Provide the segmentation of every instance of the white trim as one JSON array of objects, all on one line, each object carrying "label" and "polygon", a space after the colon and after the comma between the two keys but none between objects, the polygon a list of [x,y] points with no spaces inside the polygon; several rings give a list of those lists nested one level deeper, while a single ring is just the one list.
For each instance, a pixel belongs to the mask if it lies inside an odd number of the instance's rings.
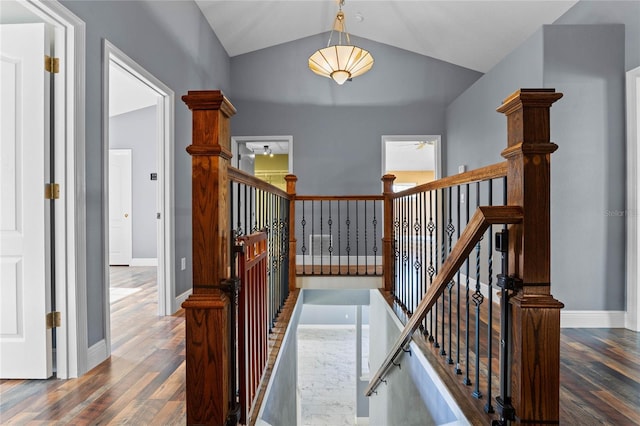
[{"label": "white trim", "polygon": [[189,289],[176,297],[173,304],[171,308],[171,312],[175,312],[179,310],[180,309],[183,302],[187,300],[187,299],[192,293],[192,289]]},{"label": "white trim", "polygon": [[110,350],[108,350],[108,346],[105,339],[99,341],[95,344],[88,348],[87,355],[87,371],[88,371],[96,367],[110,356]]},{"label": "white trim", "polygon": [[625,328],[625,311],[561,311],[561,328]]},{"label": "white trim", "polygon": [[62,202],[59,207],[61,211],[55,225],[58,232],[56,264],[57,276],[56,296],[57,310],[61,312],[64,324],[56,332],[56,377],[62,379],[77,377],[87,371],[86,365],[87,355],[87,322],[86,303],[76,303],[86,300],[86,204],[85,173],[85,90],[86,34],[85,23],[57,1],[46,1],[28,0],[19,2],[42,19],[46,23],[56,27],[56,33],[62,32],[64,37],[64,51],[55,53],[61,60],[61,74],[64,78],[64,113],[58,126],[64,138],[58,145],[61,151],[57,153],[57,172],[61,182]]},{"label": "white trim", "polygon": [[640,277],[638,271],[640,260],[640,242],[638,218],[640,214],[640,199],[638,195],[640,190],[640,174],[638,170],[640,159],[640,107],[640,67],[626,72],[627,128],[627,208],[626,214],[627,224],[627,239],[626,243],[627,263],[626,303],[627,315],[625,327],[635,331],[640,331]]},{"label": "white trim", "polygon": [[145,266],[158,266],[159,263],[157,258],[132,258],[130,262],[130,266],[134,267]]},{"label": "white trim", "polygon": [[338,290],[353,289],[372,289],[383,288],[383,277],[379,276],[326,276],[300,275],[296,277],[296,287],[300,289],[334,289]]},{"label": "white trim", "polygon": [[[174,231],[174,106],[175,94],[172,90],[122,51],[105,39],[103,46],[103,131],[104,171],[108,170],[108,157],[106,153],[109,147],[108,123],[109,73],[110,64],[114,63],[146,85],[158,95],[158,145],[157,149],[158,157],[158,208],[160,215],[158,222],[157,252],[158,256],[158,315],[162,316],[173,313],[175,294],[174,249],[175,242]],[[104,235],[105,252],[108,257],[108,227],[105,223],[103,231]],[[103,196],[108,198],[108,175],[103,175]],[[105,320],[107,325],[106,330],[110,330],[108,298],[105,297],[106,309]],[[108,261],[105,261],[105,283],[109,283],[109,275]],[[108,199],[103,202],[104,217],[108,217]],[[105,295],[109,286],[105,285]],[[110,343],[110,334],[106,340]]]},{"label": "white trim", "polygon": [[369,425],[369,417],[355,417],[355,424],[358,425]]},{"label": "white trim", "polygon": [[282,136],[232,136],[231,139],[232,159],[237,158],[238,154],[238,143],[257,142],[263,142],[284,141],[288,141],[288,173],[293,175],[293,137],[290,135],[286,135]]}]

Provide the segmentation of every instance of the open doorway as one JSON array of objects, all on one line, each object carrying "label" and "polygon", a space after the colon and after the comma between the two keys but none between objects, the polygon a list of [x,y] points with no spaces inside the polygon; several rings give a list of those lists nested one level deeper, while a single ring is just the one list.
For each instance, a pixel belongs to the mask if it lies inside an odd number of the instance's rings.
[{"label": "open doorway", "polygon": [[293,145],[292,136],[234,136],[232,139],[232,166],[238,169],[255,176],[283,190],[286,190],[286,183],[283,176],[293,173]]},{"label": "open doorway", "polygon": [[105,193],[109,194],[105,209],[105,252],[106,259],[105,282],[110,284],[106,290],[107,347],[112,347],[111,332],[112,316],[116,302],[122,304],[122,300],[143,290],[152,297],[145,297],[145,304],[158,307],[151,310],[161,316],[173,313],[176,309],[173,273],[173,175],[173,92],[109,42],[105,41],[104,57],[105,105]]},{"label": "open doorway", "polygon": [[382,139],[382,174],[392,174],[396,176],[394,183],[394,193],[440,178],[440,135],[384,135]]}]

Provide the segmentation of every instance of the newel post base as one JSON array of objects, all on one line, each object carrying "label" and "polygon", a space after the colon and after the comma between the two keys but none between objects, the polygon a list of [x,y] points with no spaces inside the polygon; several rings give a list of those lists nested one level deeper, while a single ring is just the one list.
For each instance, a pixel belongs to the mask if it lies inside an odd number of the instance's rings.
[{"label": "newel post base", "polygon": [[551,296],[524,296],[520,294],[511,299],[513,341],[511,346],[513,356],[511,390],[511,401],[515,411],[515,423],[531,425],[559,424],[560,330],[560,311],[564,305]]},{"label": "newel post base", "polygon": [[205,425],[218,426],[226,424],[231,402],[229,398],[229,378],[230,360],[228,356],[229,350],[229,340],[228,336],[230,303],[226,296],[219,294],[193,294],[181,305],[185,310],[186,341],[189,348],[185,352],[186,368],[186,393],[188,397],[186,407],[188,425]]},{"label": "newel post base", "polygon": [[391,174],[386,174],[381,179],[383,182],[383,192],[384,202],[383,209],[384,223],[382,243],[383,245],[383,270],[384,290],[391,292],[394,288],[395,264],[394,239],[394,230],[393,191],[393,183],[397,177]]}]

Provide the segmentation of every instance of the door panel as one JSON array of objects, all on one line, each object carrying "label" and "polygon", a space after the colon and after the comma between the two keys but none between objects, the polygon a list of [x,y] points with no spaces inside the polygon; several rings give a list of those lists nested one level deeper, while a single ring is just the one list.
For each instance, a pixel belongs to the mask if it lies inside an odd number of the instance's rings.
[{"label": "door panel", "polygon": [[110,265],[128,265],[131,263],[132,251],[132,227],[131,208],[132,202],[131,185],[132,163],[132,154],[130,149],[109,149],[109,249],[110,253],[109,260]]},{"label": "door panel", "polygon": [[49,135],[49,77],[44,68],[45,46],[50,46],[44,24],[0,25],[0,109],[0,262],[0,378],[49,378],[52,374],[52,332],[46,328],[46,315],[51,305],[51,286],[48,260],[49,256],[48,219],[44,190],[48,168],[47,148]]}]

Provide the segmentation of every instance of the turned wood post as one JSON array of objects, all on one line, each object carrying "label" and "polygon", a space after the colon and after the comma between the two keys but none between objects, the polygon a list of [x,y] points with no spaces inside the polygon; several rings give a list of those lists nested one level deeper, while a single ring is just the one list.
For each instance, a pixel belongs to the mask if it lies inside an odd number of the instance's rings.
[{"label": "turned wood post", "polygon": [[383,193],[384,199],[383,204],[384,226],[384,234],[382,239],[383,247],[383,261],[384,291],[393,291],[394,287],[395,265],[394,240],[394,227],[393,200],[392,196],[393,192],[393,183],[396,177],[390,174],[386,174],[381,179],[383,182]]},{"label": "turned wood post", "polygon": [[296,270],[296,261],[297,241],[295,233],[295,227],[296,221],[295,214],[296,188],[297,176],[288,173],[285,177],[287,193],[289,197],[289,274],[288,281],[289,279],[289,290],[291,291],[295,290],[297,286],[296,277],[297,277]]},{"label": "turned wood post", "polygon": [[235,109],[220,91],[190,91],[182,98],[193,114],[192,143],[186,150],[192,157],[192,198],[193,292],[182,305],[185,310],[186,342],[186,400],[187,424],[224,425],[235,403],[231,395],[230,370],[233,364],[230,358],[230,345],[231,337],[229,317],[231,307],[229,299],[220,289],[221,283],[230,276],[230,259],[228,181],[228,167],[231,156],[230,143],[230,119],[235,113]]},{"label": "turned wood post", "polygon": [[552,104],[563,96],[552,89],[521,89],[505,99],[497,111],[506,114],[508,147],[501,154],[508,161],[507,184],[507,203],[511,206],[522,206],[524,213],[523,223],[509,226],[509,274],[520,281],[511,300],[512,324],[511,342],[512,356],[511,401],[516,414],[516,423],[537,424],[553,424],[559,422],[560,312],[563,304],[551,296],[550,273],[550,156],[558,147],[550,141],[549,111]]}]

